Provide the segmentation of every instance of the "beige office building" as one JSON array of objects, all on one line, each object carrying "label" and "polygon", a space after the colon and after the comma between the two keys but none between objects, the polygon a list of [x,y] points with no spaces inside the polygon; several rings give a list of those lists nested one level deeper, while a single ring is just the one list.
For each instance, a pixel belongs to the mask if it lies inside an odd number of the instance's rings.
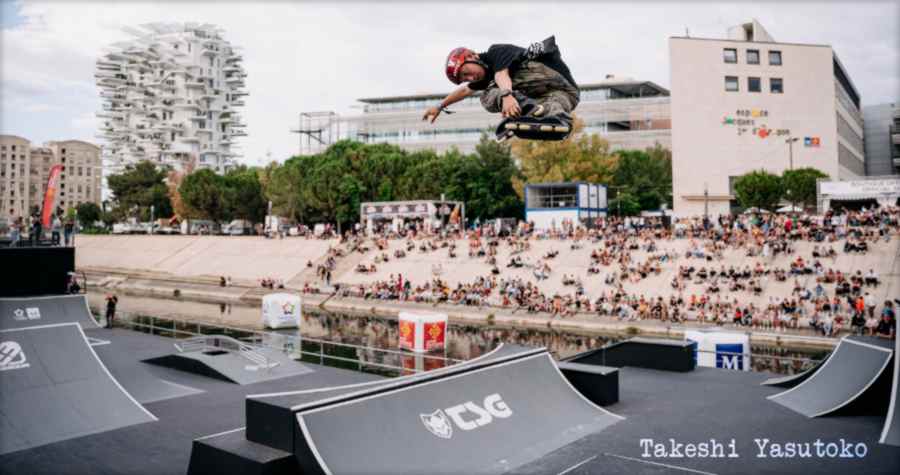
[{"label": "beige office building", "polygon": [[738,210],[733,191],[734,178],[753,170],[764,169],[777,175],[792,167],[814,167],[826,173],[833,179],[852,179],[865,175],[865,165],[860,97],[833,49],[827,45],[777,43],[757,21],[729,29],[728,39],[670,37],[671,98],[674,212],[678,216],[727,214]]},{"label": "beige office building", "polygon": [[64,169],[60,176],[60,188],[56,203],[58,207],[66,209],[85,202],[93,202],[99,205],[101,201],[101,187],[102,181],[100,148],[90,143],[74,140],[50,142],[40,147],[32,147],[30,141],[21,137],[9,135],[0,135],[0,217],[9,217],[11,209],[14,216],[28,216],[40,210],[47,185],[50,170],[54,164],[62,164]]},{"label": "beige office building", "polygon": [[30,141],[21,137],[10,135],[0,135],[0,217],[19,216],[27,215],[30,211],[31,204],[29,199],[30,177],[29,171],[30,161]]},{"label": "beige office building", "polygon": [[[60,178],[60,189],[57,204],[64,209],[75,207],[79,204],[87,202],[92,202],[100,205],[102,180],[101,165],[101,148],[91,143],[75,140],[50,142],[45,145],[50,148],[57,163],[62,164],[64,168]],[[45,179],[41,184],[42,188],[41,195],[42,197],[47,184]]]}]

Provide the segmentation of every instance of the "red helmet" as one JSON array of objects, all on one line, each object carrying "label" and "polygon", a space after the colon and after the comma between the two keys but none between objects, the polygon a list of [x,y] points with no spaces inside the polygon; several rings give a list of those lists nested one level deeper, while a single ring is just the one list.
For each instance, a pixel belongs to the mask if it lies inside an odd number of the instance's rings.
[{"label": "red helmet", "polygon": [[474,61],[470,61],[475,54],[473,51],[464,47],[459,47],[452,50],[448,56],[446,62],[446,74],[449,80],[455,84],[460,84],[461,81],[458,78],[458,74],[460,69],[465,63]]}]

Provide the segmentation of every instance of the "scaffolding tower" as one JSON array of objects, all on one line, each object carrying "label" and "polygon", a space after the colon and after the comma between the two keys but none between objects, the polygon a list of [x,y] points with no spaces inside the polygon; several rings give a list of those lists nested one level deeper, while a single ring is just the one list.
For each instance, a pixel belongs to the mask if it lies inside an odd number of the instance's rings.
[{"label": "scaffolding tower", "polygon": [[298,154],[305,155],[315,154],[321,152],[340,138],[340,120],[338,114],[332,111],[318,111],[314,112],[304,112],[299,115],[299,128],[290,131],[299,135],[299,145]]}]

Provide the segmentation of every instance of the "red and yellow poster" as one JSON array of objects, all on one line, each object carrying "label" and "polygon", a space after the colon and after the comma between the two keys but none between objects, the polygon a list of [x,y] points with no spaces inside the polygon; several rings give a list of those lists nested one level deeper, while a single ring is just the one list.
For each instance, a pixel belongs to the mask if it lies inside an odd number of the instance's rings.
[{"label": "red and yellow poster", "polygon": [[430,351],[433,349],[441,348],[444,346],[445,334],[445,327],[446,323],[442,321],[436,322],[428,322],[424,323],[424,347],[425,351]]},{"label": "red and yellow poster", "polygon": [[407,349],[411,350],[415,348],[415,322],[410,320],[400,320],[399,325],[399,347],[402,349]]},{"label": "red and yellow poster", "polygon": [[46,192],[44,198],[42,212],[42,224],[44,228],[50,227],[51,221],[51,217],[54,211],[57,193],[58,193],[60,176],[63,166],[59,164],[57,164],[50,169],[48,182]]}]

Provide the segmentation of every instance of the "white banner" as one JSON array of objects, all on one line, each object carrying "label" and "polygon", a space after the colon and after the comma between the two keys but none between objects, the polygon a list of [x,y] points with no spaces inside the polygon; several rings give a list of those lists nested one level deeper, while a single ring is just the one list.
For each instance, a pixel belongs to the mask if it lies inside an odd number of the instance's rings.
[{"label": "white banner", "polygon": [[857,195],[881,195],[900,194],[900,179],[877,179],[873,180],[830,181],[820,183],[820,191],[822,195],[834,196]]}]

